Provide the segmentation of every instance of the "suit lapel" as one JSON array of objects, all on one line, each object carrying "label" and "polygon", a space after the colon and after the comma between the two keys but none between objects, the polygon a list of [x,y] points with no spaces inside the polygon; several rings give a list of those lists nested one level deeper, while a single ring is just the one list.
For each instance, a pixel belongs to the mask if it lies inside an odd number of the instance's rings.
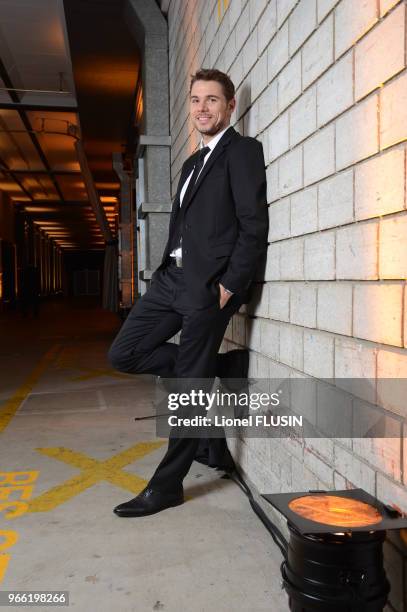
[{"label": "suit lapel", "polygon": [[192,171],[199,153],[199,150],[190,156],[190,157],[185,163],[183,167],[183,171],[182,171],[178,185],[177,192],[174,201],[174,205],[173,210],[179,208],[180,196],[185,181],[188,176]]},{"label": "suit lapel", "polygon": [[175,226],[180,209],[180,195],[181,191],[186,179],[189,175],[193,168],[196,162],[196,160],[199,154],[199,149],[189,157],[184,163],[182,169],[180,178],[178,183],[177,190],[175,197],[172,204],[172,208],[170,216],[168,238],[166,247],[163,254],[162,263],[164,262],[168,253],[168,249]]},{"label": "suit lapel", "polygon": [[173,203],[171,214],[169,227],[171,232],[174,223],[180,209],[180,195],[184,184],[186,179],[192,170],[195,164],[199,151],[197,151],[186,161],[183,167],[178,185],[177,192],[175,197]]},{"label": "suit lapel", "polygon": [[232,125],[223,135],[215,147],[213,151],[210,155],[208,160],[205,164],[193,188],[189,198],[187,202],[182,203],[183,214],[185,214],[186,210],[194,197],[203,181],[213,165],[214,165],[218,157],[223,153],[224,149],[229,143],[232,137],[238,133],[233,129]]}]

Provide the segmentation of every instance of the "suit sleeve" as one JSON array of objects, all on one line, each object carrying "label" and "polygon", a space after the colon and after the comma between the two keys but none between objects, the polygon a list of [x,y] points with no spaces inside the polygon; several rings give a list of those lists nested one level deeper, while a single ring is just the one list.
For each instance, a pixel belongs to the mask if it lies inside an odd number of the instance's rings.
[{"label": "suit sleeve", "polygon": [[268,224],[267,191],[264,156],[262,144],[255,138],[241,138],[231,152],[228,161],[230,182],[238,225],[238,236],[226,270],[220,279],[220,283],[234,293],[243,293],[249,286],[254,278],[257,266],[261,257],[267,248]]}]

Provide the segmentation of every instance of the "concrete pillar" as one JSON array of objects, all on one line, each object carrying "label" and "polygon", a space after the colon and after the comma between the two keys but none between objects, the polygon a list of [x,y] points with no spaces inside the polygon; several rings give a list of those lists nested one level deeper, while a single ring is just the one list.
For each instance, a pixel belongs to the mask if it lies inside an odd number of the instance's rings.
[{"label": "concrete pillar", "polygon": [[120,214],[119,221],[120,243],[119,274],[119,287],[121,294],[121,308],[126,309],[131,307],[134,301],[135,293],[135,289],[134,274],[137,273],[137,263],[134,267],[134,259],[137,259],[137,249],[134,250],[133,229],[134,225],[133,216],[133,187],[131,175],[124,170],[122,157],[121,153],[113,153],[113,167],[120,181]]},{"label": "concrete pillar", "polygon": [[143,114],[140,129],[140,138],[135,165],[138,176],[137,203],[138,232],[140,249],[138,254],[139,272],[139,287],[141,294],[145,291],[152,272],[159,264],[165,244],[171,207],[170,174],[169,99],[168,74],[168,42],[167,23],[156,3],[143,0],[128,0],[125,9],[125,19],[140,48],[142,60],[141,74],[143,97]]}]

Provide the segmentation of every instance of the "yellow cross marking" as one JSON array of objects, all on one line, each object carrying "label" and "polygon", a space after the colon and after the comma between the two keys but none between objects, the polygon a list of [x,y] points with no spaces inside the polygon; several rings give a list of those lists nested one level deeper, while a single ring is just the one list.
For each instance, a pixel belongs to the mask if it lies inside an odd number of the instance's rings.
[{"label": "yellow cross marking", "polygon": [[107,376],[121,378],[129,378],[129,376],[125,374],[116,371],[112,369],[104,369],[84,368],[80,368],[82,372],[87,372],[87,374],[79,375],[81,376],[74,377],[70,380],[87,380],[98,377]]},{"label": "yellow cross marking", "polygon": [[19,408],[21,404],[31,392],[40,377],[55,357],[60,348],[58,344],[49,349],[29,375],[25,381],[5,403],[0,409],[0,433],[5,429]]},{"label": "yellow cross marking", "polygon": [[61,447],[45,448],[36,448],[38,452],[49,457],[57,459],[82,470],[82,473],[75,476],[43,493],[29,502],[28,512],[44,512],[54,509],[102,480],[137,494],[145,487],[147,481],[138,476],[122,471],[123,467],[139,459],[161,447],[166,442],[160,441],[155,442],[141,442],[129,448],[106,460],[96,460],[82,453]]}]

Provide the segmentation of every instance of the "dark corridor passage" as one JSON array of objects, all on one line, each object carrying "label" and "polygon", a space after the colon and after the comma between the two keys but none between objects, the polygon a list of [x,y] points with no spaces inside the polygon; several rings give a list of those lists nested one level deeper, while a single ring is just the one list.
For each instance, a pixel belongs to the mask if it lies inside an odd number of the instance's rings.
[{"label": "dark corridor passage", "polygon": [[98,295],[106,307],[118,312],[122,306],[122,284],[126,278],[129,296],[126,307],[137,294],[135,241],[127,244],[124,258],[120,259],[117,245],[120,239],[123,252],[123,182],[131,183],[126,200],[126,223],[132,220],[132,200],[135,183],[128,178],[132,175],[142,104],[139,46],[126,21],[124,0],[96,0],[89,2],[54,0],[23,0],[24,11],[20,2],[0,2],[0,154],[0,314],[23,309],[39,294],[42,304],[47,298]]}]

